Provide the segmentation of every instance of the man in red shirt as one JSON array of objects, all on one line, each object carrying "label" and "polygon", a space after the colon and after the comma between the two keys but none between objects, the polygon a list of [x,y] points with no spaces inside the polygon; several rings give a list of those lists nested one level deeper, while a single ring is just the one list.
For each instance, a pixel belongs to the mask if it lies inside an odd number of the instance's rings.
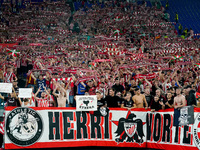
[{"label": "man in red shirt", "polygon": [[36,92],[34,96],[37,103],[37,105],[35,106],[40,107],[49,107],[49,103],[50,103],[49,97],[50,95],[46,89],[45,87],[45,91],[42,91],[41,96],[41,98],[37,97],[37,96],[41,89],[39,88],[37,92]]},{"label": "man in red shirt", "polygon": [[4,82],[7,83],[12,83],[14,80],[17,81],[17,77],[16,76],[13,72],[13,71],[11,67],[8,67],[7,70],[7,72],[4,72],[3,76],[4,78]]}]

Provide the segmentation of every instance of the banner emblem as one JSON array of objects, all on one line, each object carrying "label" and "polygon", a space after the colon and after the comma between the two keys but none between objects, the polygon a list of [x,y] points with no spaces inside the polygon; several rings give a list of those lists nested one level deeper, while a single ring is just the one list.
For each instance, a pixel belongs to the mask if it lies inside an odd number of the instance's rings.
[{"label": "banner emblem", "polygon": [[114,132],[118,134],[115,136],[119,137],[114,140],[119,143],[120,142],[124,142],[126,139],[126,142],[135,142],[139,144],[143,143],[144,142],[143,138],[144,136],[143,127],[143,123],[141,119],[133,119],[137,117],[136,116],[134,113],[132,113],[129,111],[126,117],[127,118],[123,118],[123,117],[119,119],[118,124],[117,130]]},{"label": "banner emblem", "polygon": [[13,110],[8,114],[6,122],[6,133],[11,142],[19,146],[28,146],[34,144],[40,137],[42,133],[43,129],[43,123],[41,118],[38,113],[34,110],[30,108],[25,108],[21,107],[23,108],[17,108]]},{"label": "banner emblem", "polygon": [[134,134],[137,128],[137,124],[135,123],[129,123],[125,122],[124,125],[124,129],[126,133],[129,137],[133,137]]}]

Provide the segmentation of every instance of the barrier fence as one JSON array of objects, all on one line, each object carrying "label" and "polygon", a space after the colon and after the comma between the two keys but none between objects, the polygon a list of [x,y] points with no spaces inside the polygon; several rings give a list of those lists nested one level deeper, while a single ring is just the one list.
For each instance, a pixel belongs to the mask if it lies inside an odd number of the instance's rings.
[{"label": "barrier fence", "polygon": [[6,120],[5,129],[5,149],[37,148],[71,147],[88,146],[136,147],[163,149],[187,149],[194,150],[200,149],[200,108],[194,108],[194,123],[186,126],[173,126],[173,119],[174,109],[163,110],[156,112],[151,112],[150,110],[140,109],[136,109],[129,111],[119,108],[111,108],[108,110],[104,109],[100,110],[102,115],[91,112],[79,112],[74,109],[76,108],[41,108],[37,107],[33,108],[17,107],[19,108],[7,107],[5,116]]}]

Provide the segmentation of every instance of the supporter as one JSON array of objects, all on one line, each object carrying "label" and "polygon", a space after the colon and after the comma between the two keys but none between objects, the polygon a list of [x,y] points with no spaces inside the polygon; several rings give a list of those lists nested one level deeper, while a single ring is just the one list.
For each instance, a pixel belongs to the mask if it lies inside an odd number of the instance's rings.
[{"label": "supporter", "polygon": [[148,106],[149,108],[153,99],[153,97],[150,92],[150,88],[146,88],[144,91],[145,98],[147,102]]},{"label": "supporter", "polygon": [[[174,118],[179,118],[180,116],[180,109],[185,106],[187,105],[187,103],[185,98],[186,97],[182,95],[181,92],[181,88],[177,88],[176,91],[176,95],[177,95],[174,99]],[[174,125],[177,126],[179,125],[179,123],[178,119],[174,119]]]},{"label": "supporter", "polygon": [[[64,107],[68,106],[67,94],[65,89],[64,88],[64,83],[59,84],[58,82],[56,86],[56,87],[53,92],[53,94],[57,99],[57,103],[58,107]],[[59,93],[56,93],[56,89],[58,92]]]},{"label": "supporter", "polygon": [[4,82],[7,83],[11,83],[15,80],[16,82],[17,78],[16,76],[13,72],[13,70],[10,66],[9,68],[8,66],[7,71],[8,72],[4,72],[3,76],[4,78]]},{"label": "supporter", "polygon": [[101,91],[102,94],[103,96],[104,99],[108,92],[108,89],[104,82],[100,82],[99,85],[100,86],[96,88],[96,91]]},{"label": "supporter", "polygon": [[[55,107],[56,106],[54,98],[52,94],[51,93],[51,89],[49,88],[47,88],[47,92],[49,93],[49,107]],[[45,96],[48,98],[48,95]]]},{"label": "supporter", "polygon": [[80,82],[77,87],[77,95],[84,95],[86,90],[86,84],[84,82]]},{"label": "supporter", "polygon": [[18,96],[19,92],[18,81],[14,80],[13,83],[13,87],[17,96]]},{"label": "supporter", "polygon": [[50,86],[51,76],[49,72],[47,70],[45,78],[46,82],[46,87],[49,88],[50,88]]},{"label": "supporter", "polygon": [[154,100],[152,102],[151,107],[150,107],[152,112],[157,111],[163,109],[164,110],[165,109],[165,105],[164,105],[163,101],[160,101],[158,96],[156,96],[158,95],[154,96]]},{"label": "supporter", "polygon": [[185,95],[184,97],[181,93],[181,88],[177,88],[176,91],[176,95],[177,95],[174,99],[174,107],[175,109],[179,109],[185,106],[186,106],[186,102]]},{"label": "supporter", "polygon": [[[152,95],[156,95],[156,91],[159,90],[160,91],[160,95],[162,91],[163,94],[164,92],[162,89],[162,85],[158,82],[160,81],[154,80],[153,83],[154,83],[152,87]],[[160,96],[159,95],[159,97],[160,97]]]},{"label": "supporter", "polygon": [[72,80],[69,80],[65,88],[65,91],[66,89],[69,94],[68,98],[69,100],[69,106],[72,107],[74,103],[74,84],[73,80],[75,78],[76,77],[72,76],[73,79]]},{"label": "supporter", "polygon": [[131,84],[129,84],[130,88],[130,93],[131,91],[132,96],[135,95],[134,91],[136,90],[134,89],[138,87],[139,88],[139,86],[137,86],[137,84],[134,78],[131,80]]},{"label": "supporter", "polygon": [[113,90],[114,88],[117,93],[118,91],[122,93],[124,92],[124,88],[120,83],[120,78],[116,77],[118,78],[115,78],[115,84],[112,86]]},{"label": "supporter", "polygon": [[111,89],[114,84],[114,79],[115,81],[114,76],[111,75],[108,81],[107,82],[109,90],[110,89],[110,87]]},{"label": "supporter", "polygon": [[104,100],[106,105],[108,106],[106,107],[120,107],[120,106],[122,99],[115,95],[115,91],[116,92],[114,88],[111,88],[109,91],[109,95],[106,96]]},{"label": "supporter", "polygon": [[174,108],[174,99],[171,92],[169,92],[168,91],[167,96],[165,104],[165,109],[170,108]]},{"label": "supporter", "polygon": [[172,97],[173,99],[176,95],[176,89],[175,91],[176,88],[171,87],[170,86],[169,91],[172,95]]},{"label": "supporter", "polygon": [[98,108],[104,106],[105,106],[105,101],[104,101],[102,93],[100,91],[96,91],[97,99],[97,106]]},{"label": "supporter", "polygon": [[162,94],[161,96],[161,92],[158,88],[158,90],[156,90],[156,96],[158,96],[159,100],[159,101],[164,102],[166,101],[166,99]]},{"label": "supporter", "polygon": [[119,90],[118,92],[117,90],[116,95],[117,96],[120,98],[122,98],[122,94]]},{"label": "supporter", "polygon": [[132,108],[136,108],[136,107],[132,99],[132,96],[130,92],[127,92],[125,97],[122,99],[124,99],[121,104],[121,108],[125,108],[129,110],[134,109]]},{"label": "supporter", "polygon": [[29,98],[19,98],[20,106],[23,107],[31,107],[36,106],[34,105],[36,104],[32,105],[32,100]]},{"label": "supporter", "polygon": [[8,97],[5,97],[0,94],[0,98],[4,100],[5,103],[6,101],[6,104],[4,105],[9,106],[18,106],[19,108],[20,104],[18,97],[16,95],[14,88],[12,88],[12,93],[9,94]]},{"label": "supporter", "polygon": [[197,103],[196,101],[195,92],[191,87],[189,84],[186,88],[186,95],[187,105],[190,106],[191,105],[196,107]]},{"label": "supporter", "polygon": [[44,77],[40,74],[37,80],[36,77],[32,74],[34,73],[31,73],[31,77],[35,80],[37,84],[37,88],[39,89],[40,87],[39,96],[40,97],[41,97],[41,93],[45,90],[46,86],[46,80],[47,79],[43,78]]},{"label": "supporter", "polygon": [[27,73],[28,69],[28,61],[26,56],[24,55],[23,57],[22,55],[20,69],[21,69],[21,73]]},{"label": "supporter", "polygon": [[95,84],[95,80],[93,79],[94,80],[90,80],[87,82],[87,86],[84,88],[86,88],[85,93],[88,93],[90,95],[95,95],[96,87],[94,84]]},{"label": "supporter", "polygon": [[3,74],[3,70],[0,70],[0,82],[3,82],[3,77],[4,79]]},{"label": "supporter", "polygon": [[33,86],[35,87],[35,82],[36,82],[31,75],[31,71],[30,70],[27,74],[26,82],[25,87],[31,88],[29,87]]},{"label": "supporter", "polygon": [[136,106],[136,108],[147,108],[148,106],[145,96],[146,95],[144,95],[140,93],[140,89],[139,88],[135,88],[135,94],[132,98],[133,101]]},{"label": "supporter", "polygon": [[[34,104],[38,107],[49,107],[49,96],[50,96],[47,90],[46,91],[46,87],[45,89],[44,87],[45,91],[41,91],[40,87],[36,93],[35,93],[34,97],[36,104]],[[41,98],[37,97],[37,96],[40,91],[41,93]]]}]

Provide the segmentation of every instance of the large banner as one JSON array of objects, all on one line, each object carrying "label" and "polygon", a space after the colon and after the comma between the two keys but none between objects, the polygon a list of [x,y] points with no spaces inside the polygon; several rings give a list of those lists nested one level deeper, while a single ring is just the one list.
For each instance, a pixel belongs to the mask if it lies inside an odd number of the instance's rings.
[{"label": "large banner", "polygon": [[8,107],[6,111],[5,138],[5,149],[37,148],[71,147],[86,146],[101,146],[124,147],[141,147],[161,149],[193,149],[197,150],[200,149],[200,126],[200,109],[194,109],[194,124],[183,126],[173,126],[173,121],[174,109],[169,109],[164,111],[152,112],[150,110],[140,109],[135,109],[132,111],[128,111],[124,109],[116,108],[115,109],[111,108],[105,116],[99,115],[94,115],[96,113],[76,111],[75,108],[28,108],[20,107],[18,108]]}]

